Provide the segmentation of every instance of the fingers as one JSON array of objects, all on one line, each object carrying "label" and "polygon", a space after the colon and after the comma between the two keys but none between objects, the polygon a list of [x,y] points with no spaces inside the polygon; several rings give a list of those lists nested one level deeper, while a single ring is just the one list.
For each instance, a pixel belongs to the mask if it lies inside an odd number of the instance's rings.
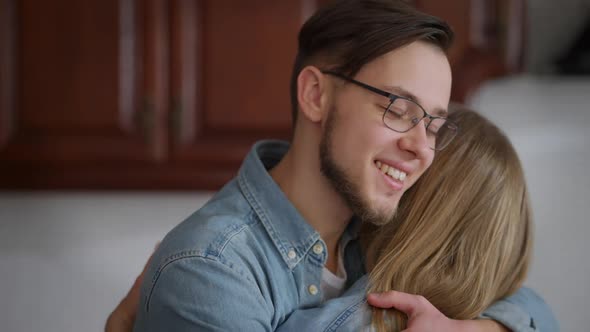
[{"label": "fingers", "polygon": [[390,291],[382,293],[373,293],[368,295],[367,300],[369,304],[376,307],[385,309],[394,308],[404,312],[408,317],[412,317],[425,310],[428,308],[429,302],[421,296],[397,291]]}]

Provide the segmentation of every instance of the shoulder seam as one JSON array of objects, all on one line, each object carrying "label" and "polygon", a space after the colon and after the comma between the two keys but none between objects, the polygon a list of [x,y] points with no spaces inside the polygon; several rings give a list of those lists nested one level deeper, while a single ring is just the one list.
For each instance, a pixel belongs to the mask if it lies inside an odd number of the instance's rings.
[{"label": "shoulder seam", "polygon": [[358,308],[361,304],[365,303],[364,297],[362,300],[360,300],[353,304],[348,307],[335,318],[328,326],[324,331],[327,332],[337,331],[342,325],[342,323],[346,321]]},{"label": "shoulder seam", "polygon": [[145,309],[148,313],[151,299],[156,285],[159,278],[164,271],[165,268],[174,263],[181,260],[194,258],[198,258],[210,261],[214,263],[218,263],[226,267],[244,278],[255,285],[255,282],[241,271],[235,268],[234,264],[225,260],[221,257],[211,255],[207,255],[205,252],[198,250],[186,250],[178,253],[171,256],[165,261],[163,265],[158,268],[153,277],[150,283],[150,287],[148,295],[146,300]]},{"label": "shoulder seam", "polygon": [[227,246],[235,236],[239,234],[244,230],[256,224],[256,220],[252,220],[251,215],[252,217],[253,212],[251,209],[245,216],[246,223],[237,224],[225,229],[221,236],[218,237],[218,241],[214,241],[208,245],[206,251],[202,254],[207,257],[212,256],[221,258],[222,253]]}]

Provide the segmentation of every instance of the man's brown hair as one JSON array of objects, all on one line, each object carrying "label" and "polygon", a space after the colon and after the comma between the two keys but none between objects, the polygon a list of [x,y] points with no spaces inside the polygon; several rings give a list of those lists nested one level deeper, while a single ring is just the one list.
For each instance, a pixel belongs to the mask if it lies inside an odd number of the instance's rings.
[{"label": "man's brown hair", "polygon": [[297,78],[302,69],[307,65],[320,63],[330,66],[330,70],[337,71],[345,75],[354,76],[366,64],[382,55],[418,40],[426,41],[438,46],[445,52],[450,46],[453,39],[453,33],[448,24],[439,18],[421,12],[402,0],[339,0],[332,3],[316,12],[301,28],[298,39],[298,51],[293,68],[290,91],[291,97],[293,127],[296,123],[298,106],[297,97]]}]

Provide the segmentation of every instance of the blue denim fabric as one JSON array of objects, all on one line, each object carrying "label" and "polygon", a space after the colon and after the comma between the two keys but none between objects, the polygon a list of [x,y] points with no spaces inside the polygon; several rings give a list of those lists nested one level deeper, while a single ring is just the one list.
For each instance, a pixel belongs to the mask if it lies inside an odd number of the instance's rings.
[{"label": "blue denim fabric", "polygon": [[526,287],[522,287],[514,294],[490,306],[481,316],[484,318],[490,318],[500,322],[515,331],[525,331],[558,332],[559,328],[558,322],[551,309],[537,293],[531,289]]},{"label": "blue denim fabric", "polygon": [[[326,247],[320,236],[302,217],[266,171],[276,164],[288,150],[287,142],[267,141],[256,144],[245,160],[237,176],[200,209],[176,227],[165,237],[152,258],[142,285],[140,306],[134,331],[273,331],[295,310],[320,305],[322,297],[320,286],[322,270],[327,258],[327,249],[316,255],[311,248],[318,243]],[[357,245],[349,242],[356,237],[357,222],[351,222],[340,243],[345,247],[345,265],[351,283],[363,274],[363,263]],[[312,285],[320,291],[314,293]]]},{"label": "blue denim fabric", "polygon": [[[245,159],[236,178],[230,182],[205,205],[172,230],[164,239],[154,254],[146,272],[141,290],[141,298],[134,331],[273,331],[286,321],[294,311],[321,306],[320,282],[327,250],[317,254],[311,248],[316,244],[325,245],[320,236],[302,217],[267,172],[281,159],[288,149],[288,143],[276,141],[264,141],[256,144]],[[362,276],[364,263],[356,238],[359,223],[353,220],[340,240],[344,250],[344,262],[348,277],[348,287]],[[310,322],[289,320],[293,329]],[[335,312],[329,311],[311,319],[329,318]],[[311,331],[304,327],[298,331]],[[531,303],[524,301],[525,308]]]},{"label": "blue denim fabric", "polygon": [[[344,332],[371,331],[370,326],[371,313],[365,297],[368,277],[364,276],[340,297],[326,302],[315,308],[298,310],[291,315],[288,320],[279,327],[278,332],[322,331],[327,332],[335,331]],[[522,287],[515,294],[496,302],[479,317],[492,319],[501,323],[514,332],[559,332],[557,321],[550,308],[539,295],[529,288]]]}]

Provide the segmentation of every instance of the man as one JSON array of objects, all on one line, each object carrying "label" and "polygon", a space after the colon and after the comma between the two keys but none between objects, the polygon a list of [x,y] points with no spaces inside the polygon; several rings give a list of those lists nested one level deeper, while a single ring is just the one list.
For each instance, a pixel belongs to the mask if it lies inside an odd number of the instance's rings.
[{"label": "man", "polygon": [[[318,12],[304,24],[299,37],[299,48],[291,83],[294,129],[291,145],[283,142],[269,141],[257,143],[246,158],[236,178],[230,182],[204,206],[168,234],[154,254],[142,286],[135,331],[235,331],[274,331],[297,309],[314,307],[339,294],[364,274],[363,259],[356,239],[359,222],[368,222],[380,225],[390,220],[402,195],[430,165],[436,150],[445,148],[440,131],[452,132],[456,129],[444,120],[450,96],[451,70],[445,53],[451,42],[452,34],[448,26],[438,19],[418,12],[401,1],[340,1]],[[399,306],[410,315],[410,326],[419,331],[435,321],[440,331],[476,330],[503,331],[505,327],[493,321],[456,321],[446,318],[428,303],[412,296],[406,298],[394,292],[368,298],[371,304],[382,307]],[[510,320],[497,311],[490,316],[510,326]],[[522,312],[528,312],[525,302]]]}]

